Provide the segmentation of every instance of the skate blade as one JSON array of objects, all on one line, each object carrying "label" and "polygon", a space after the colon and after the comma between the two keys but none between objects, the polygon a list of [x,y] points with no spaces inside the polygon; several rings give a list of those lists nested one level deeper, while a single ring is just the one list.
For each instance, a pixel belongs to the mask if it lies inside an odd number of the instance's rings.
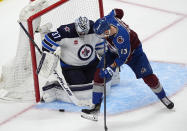
[{"label": "skate blade", "polygon": [[86,119],[89,120],[96,122],[98,121],[98,116],[94,115],[91,115],[82,113],[81,116],[81,117]]}]

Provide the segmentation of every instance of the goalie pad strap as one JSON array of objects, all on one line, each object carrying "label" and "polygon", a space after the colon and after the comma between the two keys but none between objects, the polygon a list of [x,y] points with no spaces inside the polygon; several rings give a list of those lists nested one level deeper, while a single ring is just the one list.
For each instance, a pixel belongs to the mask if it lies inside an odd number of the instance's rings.
[{"label": "goalie pad strap", "polygon": [[[71,91],[82,91],[89,90],[93,88],[93,85],[84,85],[82,86],[78,85],[77,88],[75,84],[73,87],[70,86]],[[49,85],[44,86],[42,89],[44,91],[54,88],[61,89],[62,91],[62,88],[61,88],[59,83],[55,82],[56,83],[53,83]]]}]

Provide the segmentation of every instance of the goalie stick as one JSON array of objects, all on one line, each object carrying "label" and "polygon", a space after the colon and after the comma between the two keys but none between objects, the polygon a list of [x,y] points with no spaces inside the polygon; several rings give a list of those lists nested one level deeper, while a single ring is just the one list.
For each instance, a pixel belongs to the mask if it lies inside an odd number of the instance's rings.
[{"label": "goalie stick", "polygon": [[46,56],[46,53],[42,53],[42,57],[41,58],[36,72],[37,74],[38,75],[41,69]]},{"label": "goalie stick", "polygon": [[46,54],[41,51],[37,45],[28,32],[20,21],[18,19],[18,22],[21,27],[25,33],[32,42],[32,44],[36,47],[38,51],[42,56],[41,61],[40,59],[39,65],[36,72],[38,75],[40,71],[43,64],[44,60],[46,56]]},{"label": "goalie stick", "polygon": [[[61,87],[66,93],[73,103],[78,106],[90,106],[88,102],[84,100],[78,100],[75,96],[73,92],[71,90],[67,84],[65,79],[61,72],[59,72],[56,70],[54,70],[54,74],[55,74],[58,81],[61,86]],[[34,46],[42,56],[44,56],[40,62],[39,68],[41,68],[44,60],[45,58],[46,57],[42,54],[46,54],[44,53],[43,53],[35,42],[30,35],[26,29],[21,22],[21,21],[18,20],[18,22],[21,27],[25,33],[31,41]],[[54,54],[57,58],[58,56],[58,59],[60,59],[59,56]]]}]

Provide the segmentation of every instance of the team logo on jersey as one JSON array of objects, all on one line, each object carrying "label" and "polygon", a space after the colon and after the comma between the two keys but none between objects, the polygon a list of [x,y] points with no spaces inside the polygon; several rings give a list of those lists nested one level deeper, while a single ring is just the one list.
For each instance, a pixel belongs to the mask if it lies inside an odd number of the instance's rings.
[{"label": "team logo on jersey", "polygon": [[78,57],[82,60],[88,60],[91,56],[93,52],[93,47],[90,45],[86,44],[82,46],[81,46],[78,52]]},{"label": "team logo on jersey", "polygon": [[63,29],[67,32],[70,32],[70,28],[67,26]]},{"label": "team logo on jersey", "polygon": [[117,42],[120,44],[124,42],[124,38],[122,36],[118,36],[117,38]]}]

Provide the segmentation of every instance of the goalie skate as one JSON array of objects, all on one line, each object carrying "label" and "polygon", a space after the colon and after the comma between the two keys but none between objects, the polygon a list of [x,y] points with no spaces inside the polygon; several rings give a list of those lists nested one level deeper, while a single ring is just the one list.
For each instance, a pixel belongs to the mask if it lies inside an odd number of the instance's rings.
[{"label": "goalie skate", "polygon": [[101,103],[99,104],[93,105],[95,106],[91,109],[82,109],[82,112],[81,117],[86,119],[94,121],[98,121],[98,115],[100,111],[100,109]]}]

